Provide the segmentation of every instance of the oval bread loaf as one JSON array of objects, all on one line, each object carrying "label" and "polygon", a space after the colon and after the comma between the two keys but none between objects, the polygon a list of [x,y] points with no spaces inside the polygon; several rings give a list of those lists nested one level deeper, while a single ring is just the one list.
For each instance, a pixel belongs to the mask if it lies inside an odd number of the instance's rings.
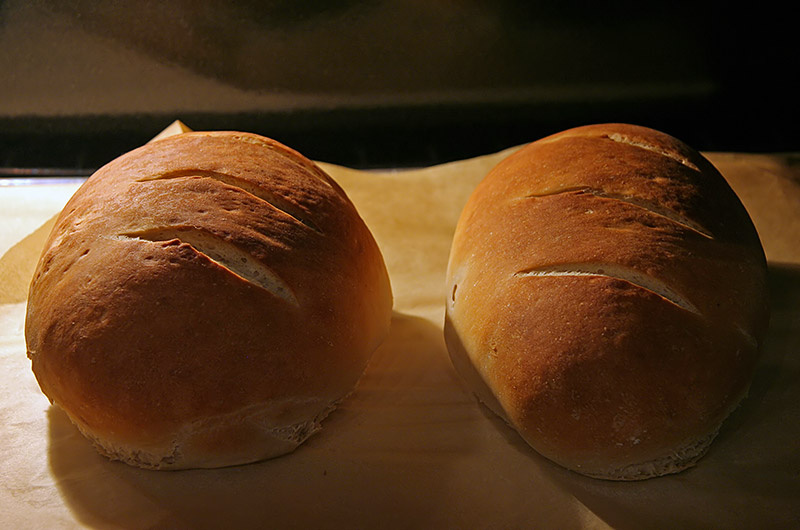
[{"label": "oval bread loaf", "polygon": [[343,190],[315,164],[288,147],[258,135],[234,132],[191,132],[152,142],[107,164],[86,181],[63,209],[47,242],[30,287],[25,332],[32,368],[42,390],[105,455],[141,467],[161,469],[229,466],[289,453],[320,427],[320,422],[356,385],[372,353],[387,334],[392,310],[392,293],[382,255],[372,235]]},{"label": "oval bread loaf", "polygon": [[624,124],[600,124],[568,130],[529,144],[499,163],[474,190],[458,222],[448,267],[445,336],[453,364],[479,399],[516,429],[533,449],[564,467],[592,477],[621,480],[636,480],[676,472],[693,465],[705,452],[721,424],[747,393],[768,321],[766,261],[756,230],[739,199],[708,160],[673,137],[647,128]]}]

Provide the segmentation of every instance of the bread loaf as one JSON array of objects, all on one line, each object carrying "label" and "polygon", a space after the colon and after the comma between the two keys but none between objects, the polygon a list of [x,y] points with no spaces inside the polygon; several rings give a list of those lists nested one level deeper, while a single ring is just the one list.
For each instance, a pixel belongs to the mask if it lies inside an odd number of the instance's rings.
[{"label": "bread loaf", "polygon": [[289,453],[319,428],[323,418],[354,388],[371,355],[388,332],[393,297],[386,269],[376,241],[341,188],[320,168],[292,149],[258,135],[234,132],[191,132],[152,142],[112,161],[89,178],[63,209],[46,244],[29,291],[25,335],[32,368],[42,390],[105,455],[137,466],[160,469],[229,466]]},{"label": "bread loaf", "polygon": [[680,471],[694,464],[705,452],[723,421],[747,393],[768,323],[766,261],[756,230],[740,201],[717,170],[705,158],[675,138],[647,128],[624,124],[600,124],[568,130],[529,144],[499,163],[475,189],[458,221],[448,266],[445,338],[454,366],[480,400],[504,419],[538,452],[564,467],[592,477],[620,480],[642,479]]}]

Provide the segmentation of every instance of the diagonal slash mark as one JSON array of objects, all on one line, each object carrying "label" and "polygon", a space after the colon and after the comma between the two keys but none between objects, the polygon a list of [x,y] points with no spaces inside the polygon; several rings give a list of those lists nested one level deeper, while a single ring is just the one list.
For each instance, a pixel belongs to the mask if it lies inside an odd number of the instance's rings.
[{"label": "diagonal slash mark", "polygon": [[700,171],[698,167],[686,158],[673,151],[667,150],[651,144],[635,140],[629,137],[619,133],[612,133],[605,136],[610,140],[650,151],[661,155],[676,161],[688,168],[698,172]]},{"label": "diagonal slash mark", "polygon": [[621,280],[657,295],[676,306],[695,314],[700,315],[699,310],[687,299],[678,293],[662,281],[658,279],[625,266],[610,263],[592,262],[576,263],[542,266],[520,271],[513,275],[519,277],[548,277],[571,276],[597,276]]},{"label": "diagonal slash mark", "polygon": [[194,177],[209,178],[240,189],[266,202],[302,224],[318,233],[323,233],[304,212],[288,201],[264,188],[246,180],[223,172],[209,170],[187,169],[181,169],[168,172],[154,176],[141,178],[136,182],[148,182],[152,181]]},{"label": "diagonal slash mark", "polygon": [[196,251],[237,276],[270,292],[277,297],[295,306],[299,306],[299,302],[289,285],[273,271],[258,261],[252,256],[235,245],[205,230],[191,227],[165,227],[117,235],[114,239],[149,241],[154,243],[176,241],[188,244]]},{"label": "diagonal slash mark", "polygon": [[609,193],[601,189],[593,188],[586,186],[575,186],[556,190],[552,192],[530,194],[521,198],[524,199],[542,198],[546,197],[569,193],[586,194],[618,201],[623,202],[647,211],[660,217],[665,218],[673,222],[691,230],[709,239],[714,239],[713,234],[708,230],[698,223],[681,215],[674,211],[649,201],[626,195],[620,194]]}]

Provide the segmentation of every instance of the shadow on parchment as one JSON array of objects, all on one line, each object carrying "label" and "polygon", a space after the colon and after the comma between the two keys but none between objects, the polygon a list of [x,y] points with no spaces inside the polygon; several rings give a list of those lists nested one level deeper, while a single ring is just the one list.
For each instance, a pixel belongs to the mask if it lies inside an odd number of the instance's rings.
[{"label": "shadow on parchment", "polygon": [[612,527],[620,530],[673,529],[796,529],[800,523],[800,265],[771,263],[769,269],[771,304],[771,321],[761,360],[756,370],[749,394],[736,411],[727,419],[709,451],[695,467],[678,474],[637,482],[616,482],[590,479],[561,469],[549,468],[553,480],[567,489],[596,515]]},{"label": "shadow on parchment", "polygon": [[389,337],[375,354],[357,389],[323,424],[323,429],[290,455],[254,464],[214,470],[149,471],[110,461],[98,455],[60,409],[51,407],[49,414],[49,464],[65,502],[79,521],[89,527],[188,529],[221,528],[414,528],[435,527],[436,508],[454,480],[449,458],[431,458],[439,453],[457,454],[469,451],[471,440],[439,428],[418,428],[423,425],[440,425],[445,419],[425,398],[434,387],[443,401],[463,399],[445,351],[440,329],[425,319],[394,313]]}]

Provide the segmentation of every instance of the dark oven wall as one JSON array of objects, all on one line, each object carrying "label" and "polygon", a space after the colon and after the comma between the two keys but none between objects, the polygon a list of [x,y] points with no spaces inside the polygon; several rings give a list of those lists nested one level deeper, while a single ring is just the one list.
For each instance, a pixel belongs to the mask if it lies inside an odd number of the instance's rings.
[{"label": "dark oven wall", "polygon": [[790,34],[779,29],[788,18],[773,10],[737,12],[721,4],[558,2],[387,0],[308,2],[273,1],[261,2],[109,2],[38,0],[0,0],[0,168],[49,167],[87,172],[145,141],[178,117],[193,129],[237,129],[260,133],[291,145],[311,158],[357,167],[393,167],[426,165],[492,152],[576,125],[604,121],[626,121],[659,128],[705,150],[783,151],[798,148],[791,117],[797,110],[793,70],[797,65]]}]

